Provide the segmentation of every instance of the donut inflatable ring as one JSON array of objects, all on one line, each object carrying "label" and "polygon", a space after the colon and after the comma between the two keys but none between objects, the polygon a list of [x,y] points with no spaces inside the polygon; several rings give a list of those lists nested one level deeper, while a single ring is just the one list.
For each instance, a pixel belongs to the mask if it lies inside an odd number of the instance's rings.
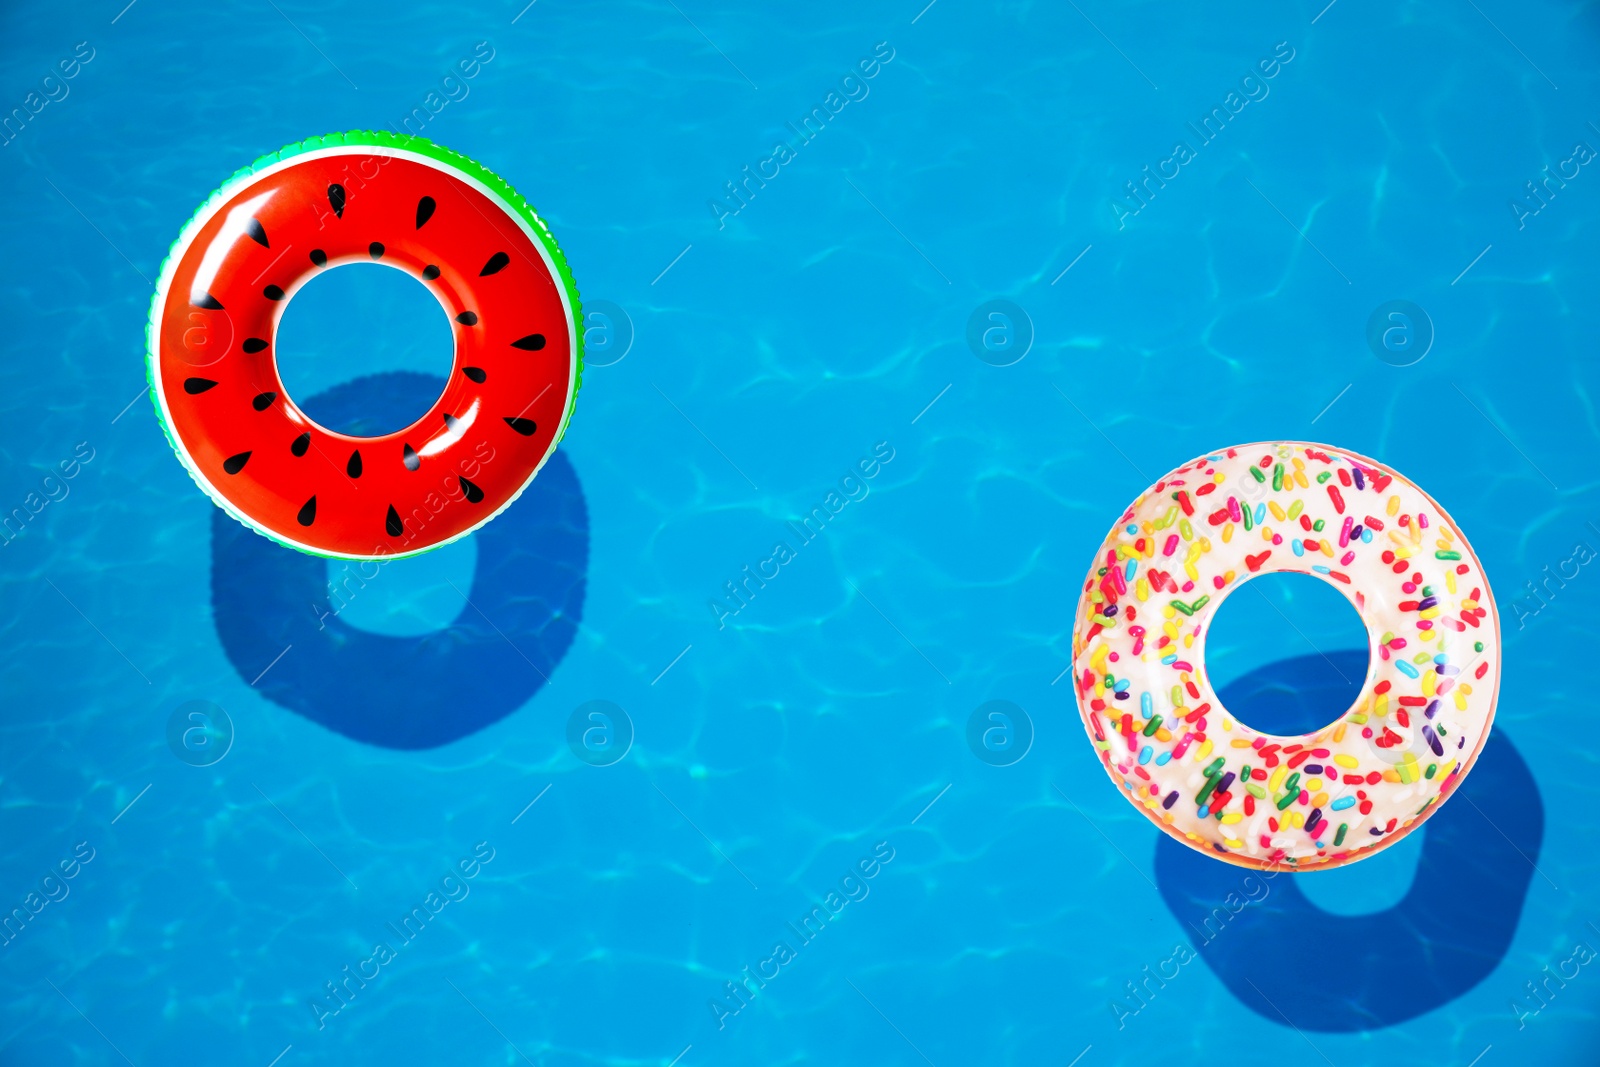
[{"label": "donut inflatable ring", "polygon": [[[200,487],[230,516],[283,545],[316,555],[352,559],[410,556],[455,540],[483,525],[515,501],[553,452],[569,423],[581,376],[580,300],[562,254],[542,221],[509,185],[479,164],[418,137],[355,131],[292,144],[238,172],[206,201],[182,229],[163,266],[150,310],[147,371],[158,416],[178,457]],[[310,277],[347,262],[377,262],[408,272],[426,284],[453,321],[455,364],[444,391],[424,416],[398,432],[363,438],[333,431],[309,419],[285,392],[274,357],[275,330],[288,301]]]},{"label": "donut inflatable ring", "polygon": [[[1499,617],[1479,560],[1449,516],[1420,488],[1374,460],[1312,443],[1282,442],[1238,446],[1191,461],[1161,479],[1129,507],[1104,541],[1084,585],[1073,628],[1073,667],[1082,722],[1109,775],[1157,826],[1192,848],[1239,866],[1303,870],[1326,868],[1364,858],[1394,843],[1438,808],[1466,776],[1491,731],[1500,677]],[[1218,698],[1205,669],[1205,636],[1219,605],[1242,581],[1271,572],[1305,573],[1332,583],[1355,606],[1369,635],[1369,669],[1359,695],[1345,715],[1316,733],[1295,737],[1266,734],[1234,719]]]}]

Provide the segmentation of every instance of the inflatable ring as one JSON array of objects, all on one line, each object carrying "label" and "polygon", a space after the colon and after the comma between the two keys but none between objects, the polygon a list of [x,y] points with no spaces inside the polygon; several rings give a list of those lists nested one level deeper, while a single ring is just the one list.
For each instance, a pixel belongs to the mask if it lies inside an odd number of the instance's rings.
[{"label": "inflatable ring", "polygon": [[[1186,464],[1156,483],[1127,509],[1098,552],[1078,605],[1072,647],[1076,689],[1084,725],[1111,777],[1159,827],[1189,846],[1240,866],[1315,869],[1361,859],[1393,843],[1431,814],[1468,773],[1491,730],[1500,675],[1499,618],[1477,557],[1447,514],[1418,487],[1371,459],[1306,443],[1245,444]],[[1217,696],[1205,672],[1204,637],[1220,604],[1243,580],[1272,571],[1312,574],[1336,586],[1357,609],[1369,634],[1369,669],[1358,698],[1342,718],[1314,733],[1297,737],[1267,735],[1234,719]]]},{"label": "inflatable ring", "polygon": [[[418,137],[357,132],[309,140],[255,161],[213,193],[183,228],[160,272],[148,327],[148,374],[158,415],[178,457],[200,486],[232,517],[281,544],[316,555],[357,559],[414,555],[465,536],[499,514],[521,493],[552,454],[570,419],[582,371],[578,294],[561,253],[543,223],[511,187],[484,167]],[[454,323],[456,361],[443,393],[424,416],[398,432],[370,438],[337,433],[310,420],[285,393],[274,359],[275,331],[286,303],[307,279],[340,263],[380,262],[412,274],[428,285]]]}]

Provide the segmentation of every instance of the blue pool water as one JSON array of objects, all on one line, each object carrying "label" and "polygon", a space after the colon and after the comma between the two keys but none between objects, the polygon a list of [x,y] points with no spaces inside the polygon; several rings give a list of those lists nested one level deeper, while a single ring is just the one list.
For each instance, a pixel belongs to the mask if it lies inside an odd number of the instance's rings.
[{"label": "blue pool water", "polygon": [[[1594,863],[1593,601],[1600,594],[1595,239],[1600,230],[1600,16],[1593,5],[1505,2],[906,4],[530,3],[111,3],[10,6],[0,16],[0,110],[19,109],[0,151],[3,346],[0,505],[12,517],[0,550],[0,904],[29,916],[0,948],[0,1064],[299,1065],[1121,1064],[1200,1061],[1592,1065],[1600,1054],[1600,895]],[[551,223],[587,302],[606,300],[570,433],[531,493],[458,552],[390,565],[331,612],[339,569],[280,549],[224,518],[173,458],[144,389],[144,328],[154,277],[183,220],[229,173],[281,145],[328,131],[392,126],[411,126],[505,175]],[[1496,585],[1506,642],[1496,739],[1452,803],[1402,845],[1342,871],[1260,883],[1161,839],[1098,770],[1066,684],[1072,608],[1095,546],[1123,506],[1170,467],[1232,442],[1313,439],[1382,459],[1425,486],[1460,522]],[[1333,716],[1326,663],[1360,670],[1347,618],[1283,601],[1300,634],[1259,609],[1210,664],[1244,714]],[[306,292],[351,348],[299,363],[306,389],[351,414],[426,398],[440,359],[387,312],[364,334]],[[1023,709],[1021,759],[976,758],[967,720],[991,700]],[[783,540],[799,550],[746,604],[723,598]],[[854,498],[807,544],[788,527],[838,490]],[[777,975],[744,1004],[727,993],[746,967]],[[444,81],[461,60],[488,54],[469,81]]]}]

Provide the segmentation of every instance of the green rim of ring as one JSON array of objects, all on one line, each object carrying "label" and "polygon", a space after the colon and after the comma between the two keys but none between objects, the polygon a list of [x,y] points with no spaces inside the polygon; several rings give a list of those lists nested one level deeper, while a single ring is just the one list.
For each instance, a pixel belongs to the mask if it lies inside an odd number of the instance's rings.
[{"label": "green rim of ring", "polygon": [[[146,324],[146,367],[149,392],[159,423],[171,447],[194,482],[228,514],[256,532],[285,547],[321,558],[348,558],[314,551],[283,539],[224,502],[212,488],[202,482],[163,414],[156,383],[159,366],[157,327],[163,299],[177,266],[175,253],[188,243],[202,215],[229,197],[260,170],[305,153],[329,148],[366,146],[399,149],[425,156],[486,186],[522,218],[553,261],[572,310],[575,340],[576,370],[569,407],[541,467],[563,439],[575,408],[582,381],[584,336],[580,296],[566,260],[549,228],[520,194],[500,176],[478,162],[421,137],[381,131],[358,130],[309,138],[260,157],[234,173],[203,201],[185,223],[163,259]],[[508,508],[533,481],[531,477],[486,523]],[[409,553],[386,558],[406,558],[442,547],[458,537]]]}]

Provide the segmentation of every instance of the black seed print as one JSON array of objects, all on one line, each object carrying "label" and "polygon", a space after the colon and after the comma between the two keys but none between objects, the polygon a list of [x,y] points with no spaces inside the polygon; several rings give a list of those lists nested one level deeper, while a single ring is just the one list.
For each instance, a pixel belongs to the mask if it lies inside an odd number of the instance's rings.
[{"label": "black seed print", "polygon": [[327,260],[327,254],[322,249],[314,249],[308,254],[313,264],[320,267],[326,264]]},{"label": "black seed print", "polygon": [[272,404],[277,395],[275,391],[266,391],[255,396],[252,401],[253,408],[257,411],[264,411]]},{"label": "black seed print", "polygon": [[452,415],[448,414],[444,414],[443,419],[446,426],[447,430],[454,430],[459,424],[459,419]]},{"label": "black seed print", "polygon": [[531,334],[512,342],[512,346],[524,350],[537,351],[545,348],[546,340],[543,334]]},{"label": "black seed print", "polygon": [[193,292],[190,299],[192,305],[199,308],[210,310],[223,310],[223,305],[213,296],[207,292]]},{"label": "black seed print", "polygon": [[416,210],[416,228],[420,229],[432,216],[436,207],[436,202],[432,197],[424,196],[419,200]]},{"label": "black seed print", "polygon": [[251,451],[245,451],[227,458],[223,463],[223,470],[230,475],[235,475],[244,468],[252,453]]},{"label": "black seed print", "polygon": [[420,459],[414,449],[408,443],[403,445],[403,462],[406,468],[411,471],[415,471],[419,469],[420,465]]},{"label": "black seed print", "polygon": [[358,478],[361,476],[363,467],[359,449],[352,452],[347,462],[346,473],[351,478]]},{"label": "black seed print", "polygon": [[426,266],[422,272],[423,278],[430,281],[438,278],[441,272],[439,267],[431,264]]},{"label": "black seed print", "polygon": [[249,237],[263,247],[270,247],[267,236],[262,225],[258,219],[250,218],[246,225],[246,232]]},{"label": "black seed print", "polygon": [[391,505],[388,509],[385,522],[385,529],[389,536],[398,538],[404,531],[404,525],[396,509]]},{"label": "black seed print", "polygon": [[375,259],[381,258],[384,254],[385,250],[383,243],[373,242],[369,246],[369,254]]},{"label": "black seed print", "polygon": [[267,285],[263,291],[266,298],[273,301],[277,301],[282,299],[284,295],[284,290],[276,285]]},{"label": "black seed print", "polygon": [[337,217],[342,218],[346,200],[346,191],[342,185],[335,183],[329,185],[327,191],[327,199]]},{"label": "black seed print", "polygon": [[475,504],[481,502],[484,498],[484,494],[483,490],[463,476],[458,476],[459,483],[469,502]]},{"label": "black seed print", "polygon": [[190,377],[185,380],[183,384],[185,392],[191,395],[197,395],[215,387],[218,383],[213,380],[196,377]]},{"label": "black seed print", "polygon": [[487,376],[485,371],[481,368],[469,366],[462,368],[462,373],[475,383],[481,384],[485,382]]},{"label": "black seed print", "polygon": [[471,326],[476,325],[479,320],[476,313],[471,311],[465,311],[456,316],[456,321],[464,325]]},{"label": "black seed print", "polygon": [[502,251],[492,255],[480,272],[480,277],[496,274],[507,266],[510,261],[508,254]]},{"label": "black seed print", "polygon": [[308,450],[310,445],[310,436],[309,432],[305,432],[294,439],[291,445],[291,452],[297,457],[304,456]]},{"label": "black seed print", "polygon": [[517,433],[524,436],[531,436],[537,431],[536,421],[522,417],[505,417],[504,421]]},{"label": "black seed print", "polygon": [[269,346],[266,340],[258,338],[248,338],[243,341],[241,346],[244,352],[252,354],[264,350]]},{"label": "black seed print", "polygon": [[308,527],[312,525],[315,519],[316,509],[316,498],[314,495],[302,506],[297,515],[297,520],[300,525]]}]

